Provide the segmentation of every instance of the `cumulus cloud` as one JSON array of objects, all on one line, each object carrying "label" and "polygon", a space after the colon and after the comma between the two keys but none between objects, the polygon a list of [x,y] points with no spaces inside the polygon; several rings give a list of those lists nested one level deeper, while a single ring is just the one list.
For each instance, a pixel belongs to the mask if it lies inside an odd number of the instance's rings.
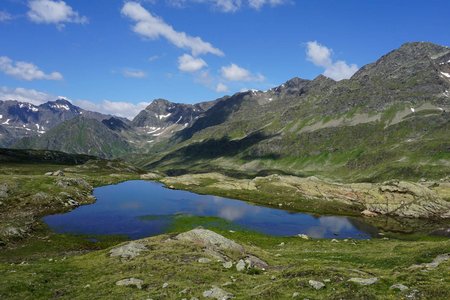
[{"label": "cumulus cloud", "polygon": [[178,58],[178,69],[183,72],[190,72],[188,73],[196,72],[202,69],[207,66],[207,64],[204,60],[200,58],[196,58],[188,54],[184,54]]},{"label": "cumulus cloud", "polygon": [[221,74],[223,78],[229,81],[264,81],[265,79],[263,75],[259,74],[253,74],[248,70],[237,65],[232,63],[228,66],[225,66],[221,68]]},{"label": "cumulus cloud", "polygon": [[33,22],[37,23],[52,24],[57,24],[60,28],[64,26],[64,23],[73,23],[84,24],[88,23],[88,19],[84,16],[80,16],[78,12],[73,10],[74,9],[63,1],[51,0],[30,0],[28,3],[28,7],[29,9],[27,13],[28,18]]},{"label": "cumulus cloud", "polygon": [[306,53],[307,55],[307,59],[316,65],[325,69],[323,74],[328,77],[337,80],[347,79],[351,77],[359,69],[356,64],[348,64],[344,61],[340,60],[334,62],[332,58],[333,50],[321,44],[316,41],[311,41],[307,43],[307,48]]},{"label": "cumulus cloud", "polygon": [[128,78],[132,78],[141,79],[146,77],[147,76],[146,72],[139,70],[125,69],[127,70],[123,70],[122,75]]},{"label": "cumulus cloud", "polygon": [[7,22],[13,19],[12,15],[5,11],[0,11],[0,22]]},{"label": "cumulus cloud", "polygon": [[22,102],[28,102],[37,105],[56,99],[57,97],[49,94],[32,89],[27,89],[19,87],[20,88],[11,88],[3,86],[4,87],[0,87],[0,100],[14,100]]},{"label": "cumulus cloud", "polygon": [[228,91],[228,89],[229,91],[228,86],[226,86],[226,85],[222,83],[218,83],[215,90],[216,90],[217,93],[223,93]]},{"label": "cumulus cloud", "polygon": [[31,81],[34,80],[62,80],[63,78],[62,74],[58,72],[54,72],[47,74],[45,73],[32,63],[27,62],[19,61],[14,62],[13,60],[8,57],[4,56],[0,56],[0,71],[10,76],[23,80]]},{"label": "cumulus cloud", "polygon": [[165,39],[177,47],[190,50],[194,56],[211,53],[222,57],[223,53],[220,49],[216,48],[209,43],[204,41],[199,37],[194,37],[189,35],[184,32],[178,32],[170,25],[164,22],[161,18],[154,16],[137,2],[130,1],[132,2],[126,2],[123,7],[121,12],[125,16],[136,22],[136,24],[132,27],[134,32],[144,37],[151,39],[157,39],[161,37]]},{"label": "cumulus cloud", "polygon": [[109,114],[126,118],[131,119],[135,117],[141,110],[146,109],[144,108],[150,104],[147,102],[142,102],[135,104],[130,102],[116,101],[104,100],[99,103],[95,103],[91,101],[87,100],[74,100],[73,104],[87,110],[100,112],[105,114]]},{"label": "cumulus cloud", "polygon": [[167,0],[167,2],[176,7],[184,7],[190,3],[197,3],[211,5],[215,10],[227,13],[234,12],[239,10],[244,7],[249,7],[258,10],[267,5],[272,7],[292,2],[289,0]]}]

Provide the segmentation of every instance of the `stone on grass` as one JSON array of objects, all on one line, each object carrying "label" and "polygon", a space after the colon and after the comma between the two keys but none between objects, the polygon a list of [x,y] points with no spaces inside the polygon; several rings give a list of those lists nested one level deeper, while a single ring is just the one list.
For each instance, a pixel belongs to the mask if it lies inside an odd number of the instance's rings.
[{"label": "stone on grass", "polygon": [[191,242],[210,249],[219,250],[227,250],[242,253],[244,252],[244,247],[231,240],[210,230],[198,228],[187,232],[182,233],[176,236],[176,240]]},{"label": "stone on grass", "polygon": [[144,245],[137,242],[130,242],[130,243],[117,247],[111,250],[110,251],[110,256],[113,257],[120,257],[124,259],[132,259],[139,255],[140,255],[141,252],[148,250]]},{"label": "stone on grass", "polygon": [[374,284],[378,281],[378,278],[374,277],[375,278],[351,278],[347,281],[350,282],[352,282],[361,285],[366,286]]},{"label": "stone on grass", "polygon": [[218,287],[214,286],[209,290],[203,292],[203,297],[207,298],[211,298],[219,300],[226,300],[231,299],[235,296],[234,295]]},{"label": "stone on grass", "polygon": [[257,257],[252,255],[248,255],[244,260],[248,267],[249,268],[256,268],[262,270],[266,270],[269,266],[266,262]]},{"label": "stone on grass", "polygon": [[308,240],[311,238],[307,235],[305,234],[298,234],[297,236],[303,239]]},{"label": "stone on grass", "polygon": [[294,292],[292,295],[292,298],[295,298],[299,296],[300,294],[298,292]]},{"label": "stone on grass", "polygon": [[242,272],[246,267],[246,265],[245,261],[241,259],[236,265],[236,269],[238,272]]},{"label": "stone on grass", "polygon": [[361,215],[365,216],[366,217],[374,217],[378,216],[378,214],[369,210],[365,209],[367,210],[363,210],[361,213]]},{"label": "stone on grass", "polygon": [[164,284],[163,282],[162,288],[166,288],[170,285],[166,282]]},{"label": "stone on grass", "polygon": [[442,254],[437,256],[432,262],[428,263],[424,263],[417,265],[413,265],[410,267],[408,268],[413,269],[423,269],[421,268],[432,269],[437,268],[440,264],[450,259],[450,253],[445,253],[447,254]]},{"label": "stone on grass", "polygon": [[319,281],[311,280],[309,280],[309,285],[314,288],[314,289],[319,290],[325,287],[325,284]]},{"label": "stone on grass", "polygon": [[395,284],[391,286],[390,289],[397,290],[401,291],[401,292],[405,291],[409,289],[410,288],[402,284]]},{"label": "stone on grass", "polygon": [[206,264],[211,262],[211,259],[207,258],[199,258],[198,261],[200,263]]},{"label": "stone on grass", "polygon": [[144,281],[139,279],[133,278],[127,278],[129,279],[124,279],[116,282],[116,285],[119,286],[133,286],[139,289],[142,289],[143,282]]},{"label": "stone on grass", "polygon": [[226,261],[228,262],[224,262],[223,265],[224,268],[228,269],[232,268],[233,264],[233,262],[231,261]]}]

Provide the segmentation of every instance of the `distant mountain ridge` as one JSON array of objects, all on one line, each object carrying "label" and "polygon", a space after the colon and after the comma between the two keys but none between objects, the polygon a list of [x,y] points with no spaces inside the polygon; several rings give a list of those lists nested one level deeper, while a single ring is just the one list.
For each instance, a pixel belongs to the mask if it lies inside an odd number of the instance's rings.
[{"label": "distant mountain ridge", "polygon": [[191,126],[174,134],[162,152],[139,159],[139,163],[150,169],[157,169],[171,173],[218,171],[256,174],[265,170],[295,174],[323,174],[327,176],[357,180],[376,180],[395,177],[409,177],[444,176],[450,172],[450,74],[450,48],[429,43],[408,43],[385,55],[374,63],[364,66],[350,79],[337,82],[322,76],[309,80],[295,78],[278,87],[265,91],[250,91],[236,94],[221,101],[211,108]]},{"label": "distant mountain ridge", "polygon": [[[17,145],[23,147],[59,150],[75,153],[95,154],[104,157],[115,157],[123,155],[144,167],[172,173],[218,171],[245,173],[280,172],[299,175],[308,174],[320,174],[355,180],[375,180],[394,177],[442,176],[450,172],[450,91],[450,48],[429,43],[407,43],[385,55],[375,62],[364,66],[348,80],[336,81],[321,75],[312,80],[294,78],[279,86],[266,91],[250,90],[199,104],[180,104],[157,98],[131,121],[109,116],[103,119],[93,117],[100,122],[86,122],[83,118],[89,118],[88,112],[79,113],[73,122],[65,121],[58,126],[58,134],[49,131]],[[92,129],[85,139],[96,137],[100,143],[83,142],[84,147],[76,147],[72,141],[73,131],[77,122]],[[0,139],[10,140],[12,136],[1,132],[11,128],[0,124]],[[114,152],[105,145],[109,143],[115,143]],[[94,132],[99,131],[107,138],[102,138]]]}]

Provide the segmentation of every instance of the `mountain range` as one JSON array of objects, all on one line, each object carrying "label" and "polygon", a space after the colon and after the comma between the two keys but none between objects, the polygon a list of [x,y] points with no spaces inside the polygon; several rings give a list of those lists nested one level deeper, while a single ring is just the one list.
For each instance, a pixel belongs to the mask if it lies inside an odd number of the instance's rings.
[{"label": "mountain range", "polygon": [[279,86],[266,91],[252,90],[193,105],[173,103],[162,99],[155,100],[132,120],[85,111],[62,99],[36,106],[14,101],[0,101],[0,145],[6,147],[60,150],[67,152],[89,154],[107,158],[124,157],[148,169],[156,169],[169,174],[192,172],[218,171],[239,174],[285,173],[299,175],[322,175],[347,180],[366,180],[373,181],[396,177],[403,178],[442,177],[450,174],[450,48],[429,43],[420,42],[406,44],[363,67],[348,80],[335,81],[321,75],[312,80],[294,78]]}]

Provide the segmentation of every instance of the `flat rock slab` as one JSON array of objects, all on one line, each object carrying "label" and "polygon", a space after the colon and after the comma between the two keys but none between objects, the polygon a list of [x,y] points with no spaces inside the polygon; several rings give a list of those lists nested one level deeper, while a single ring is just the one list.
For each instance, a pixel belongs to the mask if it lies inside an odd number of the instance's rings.
[{"label": "flat rock slab", "polygon": [[180,241],[185,241],[194,243],[206,248],[216,250],[227,250],[236,252],[240,253],[244,253],[244,247],[229,239],[212,231],[204,229],[197,228],[187,232],[179,234],[174,238]]},{"label": "flat rock slab", "polygon": [[424,269],[422,268],[428,269],[432,269],[436,268],[442,263],[450,259],[450,253],[445,253],[447,254],[442,254],[437,256],[433,261],[429,263],[425,263],[417,265],[413,265],[409,268],[412,269]]},{"label": "flat rock slab", "polygon": [[144,245],[137,242],[131,242],[129,243],[121,246],[110,250],[110,256],[113,257],[119,257],[125,259],[132,259],[139,255],[140,255],[141,252],[149,250],[144,246]]},{"label": "flat rock slab", "polygon": [[211,298],[219,300],[226,300],[231,299],[235,296],[234,295],[230,293],[225,291],[222,289],[215,286],[213,286],[212,289],[203,292],[203,297],[207,298]]},{"label": "flat rock slab", "polygon": [[127,278],[129,279],[124,279],[116,282],[116,285],[119,286],[128,286],[135,287],[139,289],[142,289],[143,284],[143,280],[138,279],[134,278]]},{"label": "flat rock slab", "polygon": [[402,292],[405,291],[409,289],[409,287],[402,284],[395,284],[391,286],[390,289],[394,290],[398,290]]},{"label": "flat rock slab", "polygon": [[361,285],[366,286],[374,284],[378,281],[378,278],[374,277],[375,278],[351,278],[347,281],[350,282],[352,282]]}]

